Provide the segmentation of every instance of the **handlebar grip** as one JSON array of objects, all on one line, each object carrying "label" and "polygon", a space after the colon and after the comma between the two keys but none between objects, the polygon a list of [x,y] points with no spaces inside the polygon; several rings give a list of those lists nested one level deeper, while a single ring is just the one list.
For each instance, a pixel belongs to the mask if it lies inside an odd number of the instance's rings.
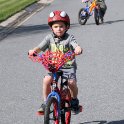
[{"label": "handlebar grip", "polygon": [[35,53],[33,53],[33,56],[36,57],[38,55]]},{"label": "handlebar grip", "polygon": [[36,57],[37,56],[37,52],[35,51],[33,52],[29,54],[29,53],[28,51],[28,56],[31,56]]}]

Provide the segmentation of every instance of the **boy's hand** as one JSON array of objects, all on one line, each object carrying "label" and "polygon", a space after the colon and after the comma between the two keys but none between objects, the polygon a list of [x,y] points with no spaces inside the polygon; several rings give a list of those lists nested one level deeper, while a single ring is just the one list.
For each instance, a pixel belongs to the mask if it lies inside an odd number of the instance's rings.
[{"label": "boy's hand", "polygon": [[28,54],[29,58],[31,56],[36,56],[37,54],[38,53],[34,50],[29,50]]},{"label": "boy's hand", "polygon": [[76,55],[82,54],[82,50],[83,51],[81,47],[79,46],[77,46],[74,51]]}]

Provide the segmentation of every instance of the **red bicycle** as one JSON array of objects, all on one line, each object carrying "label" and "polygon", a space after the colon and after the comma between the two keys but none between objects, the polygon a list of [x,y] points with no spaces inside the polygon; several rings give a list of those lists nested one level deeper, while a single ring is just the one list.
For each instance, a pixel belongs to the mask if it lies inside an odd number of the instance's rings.
[{"label": "red bicycle", "polygon": [[[68,79],[64,80],[62,76],[63,71],[59,71],[59,70],[64,64],[70,60],[74,59],[75,54],[71,51],[68,51],[68,52],[64,54],[60,51],[53,52],[49,51],[48,51],[43,54],[39,55],[39,54],[34,57],[30,57],[34,62],[38,62],[42,64],[45,68],[51,72],[52,72],[53,76],[53,80],[51,83],[51,92],[48,96],[47,99],[47,103],[45,108],[44,117],[44,124],[59,124],[61,121],[61,124],[70,124],[71,116],[71,105],[70,100],[71,102],[71,96],[70,91],[68,87]],[[82,109],[82,106],[79,106],[79,110],[81,113]]]}]

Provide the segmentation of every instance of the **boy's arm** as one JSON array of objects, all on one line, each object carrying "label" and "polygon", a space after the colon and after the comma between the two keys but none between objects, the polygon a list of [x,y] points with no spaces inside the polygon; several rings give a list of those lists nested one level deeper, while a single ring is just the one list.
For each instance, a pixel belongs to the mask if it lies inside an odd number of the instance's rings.
[{"label": "boy's arm", "polygon": [[36,47],[32,49],[38,53],[42,52],[40,51],[42,50],[38,47]]},{"label": "boy's arm", "polygon": [[81,54],[83,50],[78,44],[76,41],[76,40],[72,34],[71,37],[70,41],[72,41],[70,43],[74,50],[75,54],[77,54],[77,55]]},{"label": "boy's arm", "polygon": [[41,52],[41,49],[37,47],[34,48],[30,50],[29,50],[28,54],[29,56],[33,56],[38,53]]},{"label": "boy's arm", "polygon": [[44,51],[48,48],[49,44],[50,37],[48,36],[46,36],[40,44],[36,47],[30,50],[29,50],[28,54],[31,55],[38,53],[41,53],[39,52]]},{"label": "boy's arm", "polygon": [[74,51],[76,55],[82,54],[83,50],[80,46],[77,46]]}]

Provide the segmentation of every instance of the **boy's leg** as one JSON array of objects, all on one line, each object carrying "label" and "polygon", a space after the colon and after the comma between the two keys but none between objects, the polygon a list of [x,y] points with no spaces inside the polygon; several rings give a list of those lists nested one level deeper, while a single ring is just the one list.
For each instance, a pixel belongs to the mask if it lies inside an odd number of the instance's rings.
[{"label": "boy's leg", "polygon": [[69,80],[68,83],[70,90],[72,98],[71,102],[71,106],[73,114],[75,114],[79,113],[79,101],[77,97],[78,93],[78,89],[77,84],[75,80]]},{"label": "boy's leg", "polygon": [[77,82],[76,75],[76,69],[74,68],[66,68],[68,69],[64,68],[66,69],[61,69],[63,72],[63,77],[64,79],[68,79],[68,86],[69,86],[72,98],[77,98],[78,92]]},{"label": "boy's leg", "polygon": [[63,71],[63,78],[67,78],[68,80],[68,85],[70,89],[71,97],[72,97],[71,104],[72,112],[75,114],[79,113],[79,101],[77,97],[78,93],[77,81],[76,76],[76,69],[75,68],[71,68],[69,69],[65,69],[61,70]]},{"label": "boy's leg", "polygon": [[51,90],[50,87],[51,84],[50,84],[52,81],[52,77],[50,76],[45,76],[43,80],[43,98],[45,102],[46,100],[46,99]]},{"label": "boy's leg", "polygon": [[44,101],[38,110],[39,113],[44,113],[45,106],[47,97],[51,90],[50,88],[50,84],[52,81],[52,77],[50,76],[45,76],[43,80],[43,99]]},{"label": "boy's leg", "polygon": [[68,82],[69,87],[70,89],[71,95],[73,99],[77,98],[78,93],[78,89],[76,81],[72,79],[71,78]]},{"label": "boy's leg", "polygon": [[98,3],[100,6],[102,16],[103,18],[107,9],[107,7],[105,3],[106,2],[98,2]]}]

